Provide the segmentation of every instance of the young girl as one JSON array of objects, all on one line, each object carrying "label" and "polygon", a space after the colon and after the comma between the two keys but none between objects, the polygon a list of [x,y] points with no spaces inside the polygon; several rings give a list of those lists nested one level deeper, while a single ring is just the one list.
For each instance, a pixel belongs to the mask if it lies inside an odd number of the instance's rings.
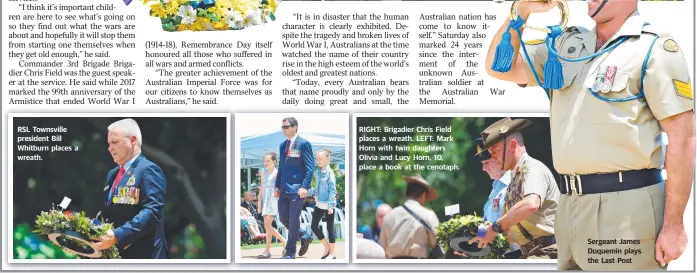
[{"label": "young girl", "polygon": [[258,208],[260,208],[264,221],[264,227],[266,231],[266,245],[265,252],[257,257],[260,258],[271,258],[270,247],[274,235],[285,247],[286,241],[278,231],[273,226],[274,219],[278,212],[278,198],[274,197],[275,182],[277,173],[276,164],[277,160],[276,155],[274,152],[264,155],[264,163],[265,169],[260,171],[261,180],[260,195],[258,202]]},{"label": "young girl", "polygon": [[[334,255],[335,242],[334,221],[335,216],[333,212],[336,205],[336,178],[329,165],[331,155],[329,150],[319,150],[316,155],[316,162],[320,168],[315,175],[315,179],[316,183],[315,187],[310,190],[309,196],[315,196],[316,202],[312,217],[311,227],[314,233],[322,243],[325,249],[322,259],[337,259]],[[329,242],[326,240],[322,230],[318,225],[322,217],[326,217],[326,227],[328,232]]]}]

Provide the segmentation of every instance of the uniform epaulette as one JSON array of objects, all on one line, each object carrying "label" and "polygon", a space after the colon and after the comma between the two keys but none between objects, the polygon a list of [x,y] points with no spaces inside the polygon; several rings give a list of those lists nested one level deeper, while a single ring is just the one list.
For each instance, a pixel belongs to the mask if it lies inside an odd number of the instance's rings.
[{"label": "uniform epaulette", "polygon": [[660,37],[671,37],[671,34],[665,31],[660,30],[660,29],[655,26],[648,24],[649,25],[644,25],[642,28],[642,34],[649,34],[654,35]]}]

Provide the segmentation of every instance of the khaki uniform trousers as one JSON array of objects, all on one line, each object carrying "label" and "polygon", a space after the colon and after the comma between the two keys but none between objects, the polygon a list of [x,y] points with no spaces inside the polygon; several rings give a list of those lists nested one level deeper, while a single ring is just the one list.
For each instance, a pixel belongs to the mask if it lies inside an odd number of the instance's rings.
[{"label": "khaki uniform trousers", "polygon": [[584,195],[561,195],[555,221],[555,233],[558,249],[558,270],[665,270],[655,258],[655,243],[663,223],[663,219],[665,203],[665,182],[650,186],[626,191]]}]

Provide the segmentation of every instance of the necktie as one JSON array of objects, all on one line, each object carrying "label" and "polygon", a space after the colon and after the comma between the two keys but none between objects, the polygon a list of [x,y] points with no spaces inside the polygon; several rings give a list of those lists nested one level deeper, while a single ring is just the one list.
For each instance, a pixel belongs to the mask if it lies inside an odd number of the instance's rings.
[{"label": "necktie", "polygon": [[115,180],[113,183],[111,191],[112,195],[114,193],[115,189],[118,185],[121,179],[123,178],[125,170],[123,167],[120,167],[120,168],[117,175]]},{"label": "necktie", "polygon": [[290,140],[287,140],[286,143],[286,148],[285,155],[288,156],[290,155]]}]

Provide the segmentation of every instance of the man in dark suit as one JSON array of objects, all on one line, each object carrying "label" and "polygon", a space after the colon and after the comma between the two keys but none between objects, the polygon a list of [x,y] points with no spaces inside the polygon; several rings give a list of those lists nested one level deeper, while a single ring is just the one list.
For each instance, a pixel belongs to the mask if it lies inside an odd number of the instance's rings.
[{"label": "man in dark suit", "polygon": [[296,252],[296,241],[301,237],[301,247],[297,255],[302,256],[307,252],[309,245],[312,241],[311,233],[304,229],[300,230],[300,218],[303,207],[304,200],[307,195],[311,185],[315,163],[311,143],[297,135],[298,122],[294,117],[289,117],[282,120],[282,129],[287,140],[280,145],[280,153],[279,168],[277,174],[275,194],[279,198],[278,205],[279,216],[280,220],[288,230],[288,237],[283,259],[294,259]]},{"label": "man in dark suit", "polygon": [[164,231],[164,209],[166,194],[166,182],[164,174],[159,166],[145,158],[141,153],[142,137],[138,124],[132,119],[124,119],[111,124],[108,128],[108,149],[115,162],[119,165],[109,172],[104,190],[106,197],[103,215],[106,221],[113,223],[115,228],[109,231],[106,236],[101,237],[95,247],[101,250],[116,245],[123,259],[165,259],[169,257]]}]

